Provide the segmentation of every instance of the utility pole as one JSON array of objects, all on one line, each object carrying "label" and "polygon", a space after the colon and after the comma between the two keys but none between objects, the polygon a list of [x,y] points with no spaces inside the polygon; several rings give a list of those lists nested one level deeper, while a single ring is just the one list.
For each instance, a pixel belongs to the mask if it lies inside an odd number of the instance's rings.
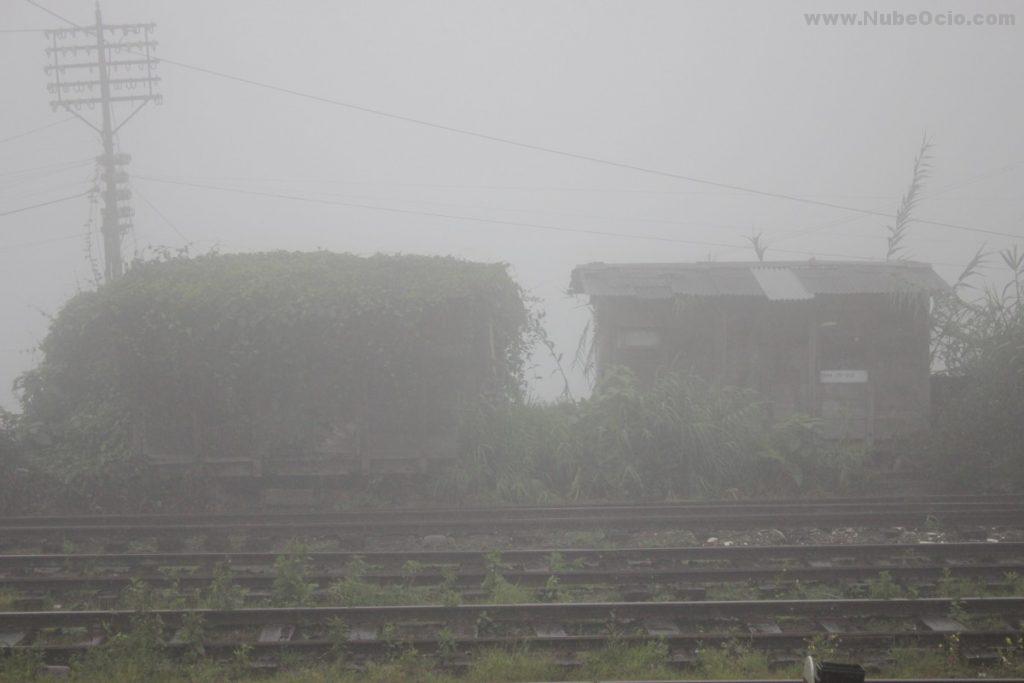
[{"label": "utility pole", "polygon": [[[97,158],[103,184],[102,230],[104,250],[104,278],[109,282],[121,277],[124,268],[121,246],[124,235],[131,227],[134,212],[129,202],[131,195],[127,185],[128,175],[124,169],[131,160],[130,155],[115,153],[114,139],[117,132],[148,103],[161,104],[163,97],[154,90],[161,79],[154,74],[159,61],[153,56],[157,43],[149,38],[155,24],[103,24],[100,6],[96,3],[95,26],[81,26],[45,31],[50,46],[45,50],[51,61],[44,69],[51,79],[47,89],[55,97],[50,102],[54,110],[65,109],[88,125],[100,135],[104,153]],[[115,125],[113,107],[114,103],[125,103],[135,107],[120,123]],[[100,110],[99,126],[93,123],[83,109],[94,110],[98,105]]]}]

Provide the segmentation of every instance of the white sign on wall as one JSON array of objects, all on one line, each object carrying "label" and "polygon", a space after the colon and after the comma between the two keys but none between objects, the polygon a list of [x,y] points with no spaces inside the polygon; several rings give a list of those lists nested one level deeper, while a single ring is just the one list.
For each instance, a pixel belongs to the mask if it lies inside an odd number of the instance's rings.
[{"label": "white sign on wall", "polygon": [[868,380],[868,374],[866,370],[820,370],[820,382],[824,384],[837,383],[866,383]]}]

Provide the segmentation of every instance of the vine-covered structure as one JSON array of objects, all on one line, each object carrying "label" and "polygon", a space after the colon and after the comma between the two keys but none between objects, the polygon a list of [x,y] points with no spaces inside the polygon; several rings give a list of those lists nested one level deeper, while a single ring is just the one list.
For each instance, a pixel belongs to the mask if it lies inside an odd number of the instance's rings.
[{"label": "vine-covered structure", "polygon": [[441,257],[282,252],[181,258],[138,264],[122,279],[74,297],[57,316],[41,348],[44,361],[21,380],[26,423],[38,425],[39,441],[51,461],[63,461],[66,471],[100,472],[107,463],[126,468],[142,464],[240,478],[426,470],[437,460],[453,455],[459,411],[478,400],[519,393],[529,317],[520,291],[503,264],[483,264]]},{"label": "vine-covered structure", "polygon": [[570,290],[589,296],[594,312],[596,366],[599,375],[615,364],[627,366],[648,382],[660,369],[674,366],[720,384],[754,388],[767,398],[776,420],[798,412],[819,417],[828,436],[861,440],[887,439],[925,429],[929,411],[929,374],[930,298],[948,287],[929,265],[912,262],[719,262],[655,264],[587,264],[574,269]]}]

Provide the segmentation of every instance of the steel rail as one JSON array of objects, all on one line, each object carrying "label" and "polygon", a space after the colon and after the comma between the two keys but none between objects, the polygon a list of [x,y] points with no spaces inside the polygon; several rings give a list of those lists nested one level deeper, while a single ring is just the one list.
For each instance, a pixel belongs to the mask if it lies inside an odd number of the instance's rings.
[{"label": "steel rail", "polygon": [[[1024,542],[987,543],[983,542],[957,543],[704,546],[602,549],[558,548],[515,549],[498,551],[502,564],[512,567],[546,566],[555,558],[566,563],[582,563],[587,566],[632,566],[671,567],[683,563],[726,562],[733,566],[737,563],[798,562],[841,562],[880,560],[904,563],[917,560],[938,561],[993,561],[1003,558],[1024,558]],[[221,563],[250,566],[270,566],[287,551],[276,552],[96,553],[46,554],[0,554],[0,571],[25,572],[40,568],[60,568],[68,571],[98,568],[111,565],[128,569],[185,566],[209,567]],[[483,567],[492,553],[488,551],[433,550],[429,551],[324,551],[300,553],[315,567],[342,567],[357,558],[372,566],[398,568],[411,560],[427,567],[451,565]]]},{"label": "steel rail", "polygon": [[[651,642],[652,636],[596,634],[555,636],[529,635],[510,637],[448,637],[446,646],[465,654],[498,648],[526,647],[531,650],[584,652],[599,649],[611,643],[642,644]],[[737,643],[770,652],[799,652],[806,648],[808,641],[823,634],[815,630],[784,633],[756,633],[740,637],[729,632],[685,633],[658,636],[657,640],[666,644],[671,651],[691,652],[701,648],[725,647]],[[206,656],[230,657],[242,646],[248,646],[255,657],[275,656],[285,652],[320,654],[339,650],[338,640],[322,638],[280,641],[234,640],[202,640],[202,650]],[[850,632],[841,635],[842,646],[855,652],[887,651],[895,647],[931,648],[947,643],[949,634],[935,631],[885,632]],[[67,661],[101,645],[90,643],[59,645],[41,643],[11,646],[9,650],[41,653],[47,661]],[[1006,640],[1019,636],[1019,630],[962,631],[957,635],[962,648],[994,649],[1005,645]],[[377,639],[350,639],[341,645],[346,656],[366,659],[383,654],[393,654],[396,643]],[[404,638],[396,644],[426,654],[436,654],[441,647],[437,638]],[[195,650],[195,644],[171,642],[163,646],[171,655]],[[969,679],[974,681],[983,680],[987,683],[1003,680],[1016,682],[1023,679]],[[907,683],[916,679],[899,679],[893,683]],[[959,683],[958,679],[920,679],[939,681],[950,680]]]},{"label": "steel rail", "polygon": [[[500,572],[506,580],[524,587],[543,588],[553,577],[562,586],[605,586],[628,587],[663,585],[679,586],[680,591],[701,598],[709,585],[748,582],[767,582],[784,585],[799,581],[820,584],[870,580],[885,572],[900,583],[937,581],[945,577],[997,580],[1004,579],[1008,573],[1024,574],[1024,560],[1011,564],[987,564],[952,566],[943,564],[918,566],[866,565],[822,567],[784,567],[602,570],[513,570]],[[175,587],[185,590],[206,588],[216,580],[211,574],[194,574],[171,576],[167,574],[134,572],[130,574],[98,576],[0,576],[0,590],[7,589],[22,594],[58,593],[63,594],[85,591],[121,591],[140,580],[153,587]],[[362,582],[380,585],[442,586],[447,580],[445,574],[436,571],[411,574],[370,572],[359,577]],[[231,583],[253,590],[270,590],[274,585],[277,575],[236,573],[231,576]],[[483,571],[463,571],[455,575],[452,585],[459,588],[479,588],[488,574]],[[307,573],[303,579],[322,588],[345,578],[344,573]]]},{"label": "steel rail", "polygon": [[[527,647],[532,651],[546,651],[560,654],[591,651],[605,647],[612,642],[638,645],[651,642],[652,636],[599,634],[558,636],[530,635],[511,637],[457,637],[447,639],[446,648],[453,648],[463,655],[499,648]],[[658,636],[657,640],[668,646],[670,651],[690,655],[690,663],[696,663],[692,653],[701,648],[726,647],[738,642],[761,651],[790,653],[804,651],[809,641],[823,634],[813,631],[783,633],[757,633],[739,637],[733,633],[684,633]],[[324,638],[278,641],[264,641],[234,638],[229,640],[204,640],[201,644],[205,657],[232,657],[242,645],[251,648],[250,653],[257,659],[279,656],[284,653],[319,654],[339,652],[338,640]],[[933,648],[947,643],[949,634],[931,631],[912,632],[850,632],[841,636],[842,647],[855,652],[886,652],[895,647]],[[59,645],[33,643],[9,647],[10,652],[25,651],[41,653],[45,660],[53,662],[68,661],[102,645],[91,643]],[[984,631],[965,631],[958,634],[960,647],[975,650],[995,650],[1020,633],[1013,630],[988,630]],[[396,643],[378,639],[351,639],[341,644],[345,656],[357,661],[393,654]],[[435,637],[404,638],[397,644],[425,654],[438,654],[442,646]],[[966,683],[981,680],[991,683],[1020,683],[1021,679],[896,679],[891,683],[909,683],[920,680],[924,683]],[[169,654],[178,656],[195,650],[196,644],[172,642],[162,646]],[[881,683],[891,679],[868,679],[868,683]]]},{"label": "steel rail", "polygon": [[335,522],[416,519],[445,519],[468,515],[488,518],[581,516],[668,515],[700,512],[727,514],[731,513],[768,514],[791,512],[857,512],[869,508],[876,511],[915,512],[926,511],[947,512],[977,510],[1016,509],[1024,506],[1024,496],[1007,494],[995,496],[904,498],[821,499],[722,501],[703,501],[650,504],[598,504],[551,506],[523,506],[357,509],[346,511],[308,513],[156,514],[61,516],[19,516],[0,518],[2,526],[54,526],[85,525],[112,526],[143,523],[147,525],[195,524]]},{"label": "steel rail", "polygon": [[[410,623],[445,624],[475,624],[484,616],[494,623],[502,622],[526,624],[596,622],[625,622],[657,619],[694,621],[723,619],[749,621],[753,618],[806,617],[811,619],[880,617],[913,618],[948,615],[953,608],[970,615],[1006,616],[1019,622],[1024,614],[1024,597],[976,597],[961,598],[794,600],[554,603],[441,605],[411,605],[356,607],[255,607],[232,610],[202,609],[155,609],[144,614],[159,617],[168,626],[180,626],[186,618],[200,617],[207,626],[222,627],[262,626],[268,624],[323,625],[340,618],[349,627]],[[0,627],[18,630],[46,628],[107,625],[123,628],[140,614],[134,610],[87,610],[83,611],[0,611]]]},{"label": "steel rail", "polygon": [[[928,647],[942,644],[955,632],[962,648],[998,648],[1019,634],[1024,598],[969,598],[957,600],[928,598],[912,600],[805,600],[497,605],[285,608],[252,608],[233,610],[156,610],[143,613],[123,610],[64,612],[0,612],[0,629],[16,642],[9,649],[41,651],[47,660],[66,659],[103,643],[95,634],[129,630],[140,615],[158,618],[165,629],[177,629],[198,617],[203,625],[203,651],[213,656],[230,654],[243,644],[251,646],[253,654],[336,651],[341,647],[349,655],[372,657],[407,645],[429,654],[445,647],[464,654],[483,648],[519,645],[562,652],[589,650],[615,642],[648,642],[655,637],[673,650],[692,655],[694,648],[722,646],[738,642],[769,651],[801,651],[812,638],[837,637],[843,648],[858,651],[906,646]],[[949,628],[946,617],[955,606],[960,614],[1003,618],[1006,625],[975,629],[957,624]],[[48,634],[55,631],[66,641],[77,627],[85,641],[70,645],[47,643]],[[866,631],[855,623],[860,618],[890,618],[897,622]],[[169,652],[184,652],[196,646],[173,637],[166,646]],[[782,628],[765,629],[766,620],[804,617]],[[349,629],[344,640],[328,636],[332,624],[343,623]],[[211,634],[217,628],[227,631],[227,641]],[[501,633],[502,624],[513,632]],[[382,635],[390,628],[394,637]]]},{"label": "steel rail", "polygon": [[1024,506],[1010,509],[992,508],[957,511],[887,511],[869,510],[850,512],[791,512],[768,515],[757,513],[693,513],[646,515],[600,515],[553,517],[480,518],[469,515],[437,520],[426,519],[319,522],[242,522],[171,524],[128,523],[124,524],[24,525],[0,526],[0,540],[35,538],[160,537],[191,537],[204,534],[243,534],[255,531],[265,537],[312,535],[350,535],[365,539],[367,534],[386,535],[416,535],[461,532],[491,533],[516,531],[533,532],[560,529],[595,529],[633,531],[647,529],[727,530],[732,529],[870,527],[937,524],[953,527],[976,525],[1024,525]]}]

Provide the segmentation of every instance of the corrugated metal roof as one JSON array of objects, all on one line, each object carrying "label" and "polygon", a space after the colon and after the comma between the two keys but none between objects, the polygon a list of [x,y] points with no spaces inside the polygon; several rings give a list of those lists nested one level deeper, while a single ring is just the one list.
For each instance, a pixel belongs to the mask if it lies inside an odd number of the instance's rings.
[{"label": "corrugated metal roof", "polygon": [[751,271],[766,296],[770,300],[803,300],[812,299],[814,295],[807,289],[793,271],[787,268],[752,268]]},{"label": "corrugated metal roof", "polygon": [[904,261],[896,262],[764,262],[645,264],[615,264],[593,263],[577,267],[572,273],[571,292],[589,295],[664,299],[679,296],[748,296],[778,300],[805,300],[817,295],[913,292],[939,292],[950,288],[928,264]]}]

